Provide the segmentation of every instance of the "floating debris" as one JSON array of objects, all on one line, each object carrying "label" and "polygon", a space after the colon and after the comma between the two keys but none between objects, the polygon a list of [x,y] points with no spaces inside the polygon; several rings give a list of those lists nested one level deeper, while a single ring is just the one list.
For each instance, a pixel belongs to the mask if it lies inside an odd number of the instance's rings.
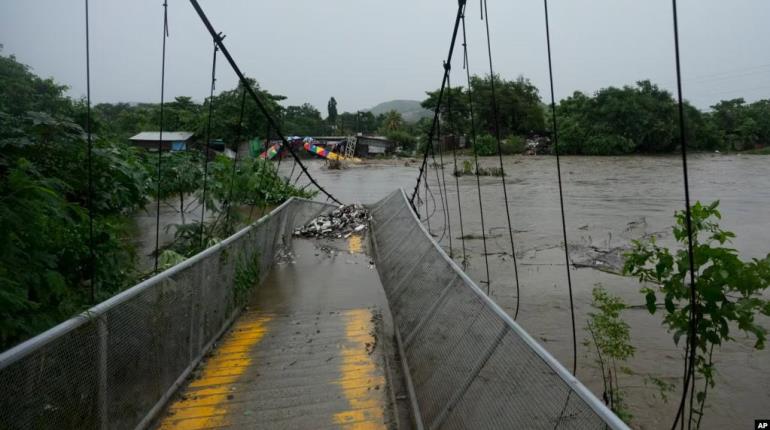
[{"label": "floating debris", "polygon": [[368,224],[370,217],[369,211],[361,204],[343,205],[328,214],[322,215],[317,217],[304,226],[293,231],[295,236],[319,238],[347,238],[353,234],[364,231],[368,228]]}]

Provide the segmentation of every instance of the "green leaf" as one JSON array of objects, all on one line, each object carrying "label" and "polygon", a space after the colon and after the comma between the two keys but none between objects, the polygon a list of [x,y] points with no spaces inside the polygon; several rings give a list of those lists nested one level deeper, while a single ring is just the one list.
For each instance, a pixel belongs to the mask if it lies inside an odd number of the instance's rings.
[{"label": "green leaf", "polygon": [[645,297],[646,301],[647,310],[648,310],[650,314],[654,314],[656,310],[656,297],[654,292],[652,291],[648,291]]}]

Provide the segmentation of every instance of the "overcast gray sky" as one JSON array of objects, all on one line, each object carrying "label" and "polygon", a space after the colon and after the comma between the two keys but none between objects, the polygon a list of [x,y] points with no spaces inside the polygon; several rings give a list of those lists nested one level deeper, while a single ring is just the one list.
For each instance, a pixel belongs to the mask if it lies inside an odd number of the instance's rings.
[{"label": "overcast gray sky", "polygon": [[[225,41],[244,72],[272,92],[288,96],[287,104],[312,103],[325,114],[328,97],[335,96],[341,110],[363,109],[391,99],[423,99],[424,91],[439,86],[457,2],[453,0],[272,0],[200,0],[216,28],[228,36]],[[550,0],[556,94],[560,99],[576,90],[591,92],[608,85],[621,85],[647,78],[673,90],[674,76],[671,6],[670,0]],[[704,108],[721,99],[743,96],[749,100],[770,97],[770,0],[679,0],[685,98]],[[91,0],[92,96],[95,102],[157,102],[159,98],[162,15],[161,0]],[[4,55],[13,54],[39,74],[69,85],[73,97],[85,95],[84,48],[84,9],[82,0],[0,0],[0,38]],[[525,75],[541,89],[541,97],[548,98],[543,7],[542,0],[488,0],[495,71],[508,78]],[[208,94],[212,41],[187,0],[169,0],[170,37],[168,41],[167,98],[187,94],[200,101]],[[467,16],[472,73],[487,73],[486,48],[478,1],[469,0]],[[223,60],[218,67],[218,90],[232,88],[237,79]],[[462,84],[459,54],[455,60],[453,82]]]}]

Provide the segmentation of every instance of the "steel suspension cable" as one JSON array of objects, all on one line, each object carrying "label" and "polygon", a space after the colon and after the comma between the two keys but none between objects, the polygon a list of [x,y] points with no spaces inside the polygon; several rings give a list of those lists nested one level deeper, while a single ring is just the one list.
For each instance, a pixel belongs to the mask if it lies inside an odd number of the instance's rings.
[{"label": "steel suspension cable", "polygon": [[161,199],[162,146],[164,119],[164,101],[165,79],[166,41],[169,36],[168,21],[168,11],[167,0],[164,0],[163,6],[164,10],[163,17],[163,30],[162,53],[161,84],[159,119],[159,136],[157,150],[158,154],[157,165],[157,179],[156,198],[157,202],[156,209],[156,235],[155,248],[154,271],[158,271],[159,249],[159,231]]},{"label": "steel suspension cable", "polygon": [[[430,223],[430,219],[432,215],[433,214],[429,213],[428,198],[428,194],[429,190],[428,185],[428,180],[424,181],[425,197],[425,218],[427,226],[427,229],[430,235],[432,235]],[[434,202],[434,211],[435,209],[435,200]]]},{"label": "steel suspension cable", "polygon": [[550,35],[548,4],[548,0],[544,0],[545,23],[546,35],[549,77],[551,104],[552,130],[552,134],[556,159],[560,207],[565,263],[567,278],[569,297],[572,329],[573,351],[573,359],[572,374],[576,375],[577,359],[577,353],[576,330],[573,293],[570,270],[570,262],[566,229],[566,220],[564,206],[563,189],[560,164],[560,155],[558,143],[558,132],[556,111],[554,85]]},{"label": "steel suspension cable", "polygon": [[306,168],[297,155],[294,150],[288,143],[280,128],[275,120],[270,114],[267,108],[255,91],[248,83],[246,78],[227,49],[223,42],[223,38],[218,34],[200,6],[197,0],[190,0],[190,2],[203,23],[211,35],[233,70],[244,85],[252,99],[254,100],[258,108],[267,119],[268,122],[287,147],[295,161],[300,167],[303,173],[307,175],[313,185],[321,192],[327,196],[333,201],[338,204],[343,204],[331,194],[314,179],[308,172]]},{"label": "steel suspension cable", "polygon": [[203,158],[203,165],[204,169],[202,195],[202,204],[200,222],[200,247],[204,247],[204,224],[206,208],[207,188],[208,169],[210,150],[211,128],[213,108],[213,99],[216,81],[216,64],[218,48],[215,42],[213,53],[211,79],[210,92],[207,123],[205,137],[205,150]]},{"label": "steel suspension cable", "polygon": [[[414,190],[410,198],[410,203],[414,209],[414,201],[420,186],[422,177],[427,165],[427,159],[432,146],[433,139],[439,117],[439,110],[442,103],[448,72],[445,67],[444,73],[434,114],[431,128],[428,135],[427,145],[424,152],[422,161]],[[466,0],[458,0],[458,8],[450,44],[449,51],[447,55],[446,63],[451,63],[459,28],[461,17],[463,16],[466,3]]]},{"label": "steel suspension cable", "polygon": [[510,212],[503,160],[502,153],[501,136],[499,118],[499,111],[497,101],[495,81],[496,77],[494,73],[492,56],[488,6],[487,5],[487,0],[483,0],[483,9],[486,19],[484,20],[485,24],[491,89],[492,105],[494,121],[495,135],[497,146],[497,151],[501,176],[501,181],[504,197],[504,203],[506,211],[506,216],[514,270],[514,274],[516,290],[516,306],[513,319],[516,320],[519,312],[520,304],[520,291],[518,267],[514,239],[513,229]]},{"label": "steel suspension cable", "polygon": [[482,237],[484,262],[485,262],[487,291],[487,295],[489,295],[491,282],[489,266],[485,223],[482,194],[480,183],[478,154],[476,146],[476,129],[474,111],[474,102],[472,85],[468,53],[467,37],[466,32],[465,16],[461,16],[462,26],[463,47],[464,59],[464,67],[466,71],[466,75],[468,90],[469,109],[471,130],[471,145],[474,158],[475,171],[474,174],[476,180]]},{"label": "steel suspension cable", "polygon": [[457,162],[457,156],[456,149],[457,145],[456,136],[456,129],[454,126],[451,104],[452,97],[451,76],[449,76],[447,80],[447,87],[449,95],[447,101],[448,121],[452,138],[452,150],[454,171],[457,199],[459,217],[462,248],[463,264],[463,269],[466,269],[467,258],[466,254],[465,239],[461,200],[461,194],[459,184],[459,174]]},{"label": "steel suspension cable", "polygon": [[[441,139],[441,121],[439,121],[438,127],[438,139],[439,137],[438,145],[439,159],[441,171],[441,180],[443,183],[443,190],[444,198],[442,203],[442,207],[444,211],[445,227],[448,231],[449,239],[449,256],[453,258],[453,247],[451,223],[451,219],[449,209],[449,202],[446,184],[445,169],[444,164],[443,151]],[[445,63],[444,68],[451,67],[451,66]],[[448,82],[449,77],[447,77]]]},{"label": "steel suspension cable", "polygon": [[293,163],[291,171],[289,175],[286,179],[286,183],[287,185],[290,184],[292,178],[293,178],[297,163],[295,158]]},{"label": "steel suspension cable", "polygon": [[[448,213],[447,212],[448,203],[444,196],[445,186],[445,181],[444,184],[444,191],[442,191],[442,182],[441,177],[439,174],[439,163],[436,162],[435,151],[434,145],[431,145],[431,156],[433,163],[433,167],[435,171],[442,212],[442,231],[437,242],[441,242],[445,237],[447,230]],[[440,119],[437,125],[437,137],[440,139],[441,132]],[[443,176],[443,162],[441,165],[442,174]],[[427,183],[427,175],[426,177],[426,185]]]},{"label": "steel suspension cable", "polygon": [[93,197],[93,176],[92,157],[93,149],[91,119],[90,51],[89,0],[85,0],[85,33],[86,55],[87,112],[86,119],[87,149],[88,198],[87,196],[88,207],[89,227],[89,251],[88,278],[90,281],[90,292],[92,304],[96,302],[95,256],[94,243],[94,220]]},{"label": "steel suspension cable", "polygon": [[684,424],[684,406],[689,390],[690,402],[688,428],[692,426],[693,404],[695,394],[694,387],[695,379],[694,372],[697,343],[696,331],[698,323],[695,310],[698,305],[696,289],[696,277],[694,263],[694,245],[691,208],[689,189],[689,178],[687,162],[687,149],[686,130],[682,84],[679,37],[677,0],[672,0],[672,9],[675,55],[677,90],[678,118],[679,124],[685,204],[686,227],[687,231],[690,281],[690,305],[689,328],[684,381],[682,396],[672,428],[675,428],[681,416],[683,428]]}]

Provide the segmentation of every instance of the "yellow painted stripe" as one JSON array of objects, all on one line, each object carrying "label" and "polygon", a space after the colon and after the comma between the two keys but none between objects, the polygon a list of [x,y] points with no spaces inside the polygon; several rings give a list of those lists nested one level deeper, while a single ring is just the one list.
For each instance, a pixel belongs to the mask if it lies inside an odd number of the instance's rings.
[{"label": "yellow painted stripe", "polygon": [[[204,398],[199,397],[203,390],[194,390],[195,396],[183,397],[172,404],[169,409],[169,413],[160,424],[159,429],[191,430],[217,426],[223,426],[228,424],[228,395],[240,378],[252,364],[252,358],[247,356],[234,360],[230,357],[224,359],[219,355],[213,355],[206,364],[212,368],[205,367],[200,378],[190,383],[189,388],[214,386],[218,387],[218,392]],[[239,342],[239,346],[245,349],[250,349],[257,345],[267,332],[266,325],[273,317],[263,316],[244,320],[238,321],[231,333],[225,339],[221,345],[225,348],[233,342]],[[227,360],[229,372],[224,376],[217,370],[222,367],[223,360]],[[239,333],[249,333],[248,342],[244,343],[240,341]]]},{"label": "yellow painted stripe", "polygon": [[[368,355],[368,359],[364,365],[360,364],[360,360],[351,355],[343,357],[340,369],[340,377],[336,383],[340,386],[348,402],[350,409],[334,414],[333,423],[347,427],[345,428],[365,429],[385,429],[385,397],[382,393],[386,389],[384,374],[378,367],[372,355]],[[371,311],[367,309],[357,309],[344,312],[346,320],[346,333],[351,334],[343,350],[348,352],[366,350],[366,343],[374,344],[375,340],[373,334],[368,334],[368,340],[362,342],[357,334],[362,330],[367,330],[371,332],[373,328]],[[351,382],[350,375],[362,376],[368,379],[371,388],[364,392]]]},{"label": "yellow painted stripe", "polygon": [[350,253],[361,253],[363,250],[363,243],[361,235],[354,234],[349,237],[348,244],[348,248]]}]

